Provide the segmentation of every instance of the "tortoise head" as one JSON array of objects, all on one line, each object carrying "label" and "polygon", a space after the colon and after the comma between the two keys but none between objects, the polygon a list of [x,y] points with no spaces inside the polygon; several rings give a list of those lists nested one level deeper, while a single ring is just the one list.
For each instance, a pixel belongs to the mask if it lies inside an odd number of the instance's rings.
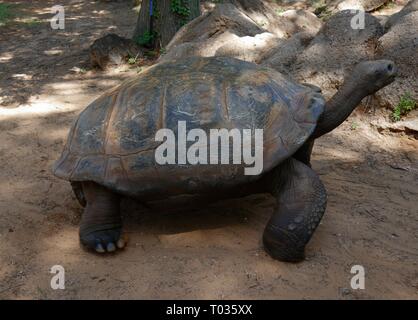
[{"label": "tortoise head", "polygon": [[356,65],[351,74],[349,78],[351,85],[356,87],[359,90],[364,91],[364,96],[366,96],[374,93],[393,82],[397,74],[397,69],[393,61],[387,60],[376,60],[372,61],[368,61],[362,62]]},{"label": "tortoise head", "polygon": [[393,82],[397,74],[397,69],[393,61],[387,60],[376,60],[374,61],[367,61],[361,62],[355,66],[351,73],[345,79],[343,84],[335,95],[326,103],[324,112],[320,118],[315,132],[312,137],[317,138],[329,132],[341,124],[361,102],[363,98],[374,93]]}]

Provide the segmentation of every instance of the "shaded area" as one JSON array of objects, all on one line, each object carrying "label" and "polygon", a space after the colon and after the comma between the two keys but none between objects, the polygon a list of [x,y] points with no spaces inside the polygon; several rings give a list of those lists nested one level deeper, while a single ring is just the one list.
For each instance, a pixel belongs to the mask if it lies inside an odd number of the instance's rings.
[{"label": "shaded area", "polygon": [[[92,19],[94,26],[80,33],[60,37],[57,47],[50,47],[49,35],[40,36],[37,28],[22,34],[20,27],[12,27],[0,35],[2,41],[0,60],[2,90],[9,90],[10,103],[0,109],[0,236],[0,298],[105,298],[270,298],[339,298],[346,299],[369,298],[417,298],[418,282],[418,222],[416,212],[416,200],[418,196],[418,143],[413,137],[378,133],[365,121],[355,115],[335,131],[317,141],[313,157],[313,168],[319,172],[329,193],[328,207],[322,223],[308,247],[307,261],[297,265],[280,263],[269,258],[260,245],[262,232],[273,209],[274,201],[269,195],[257,195],[187,210],[177,205],[162,202],[151,210],[129,199],[123,201],[123,210],[129,247],[118,255],[103,257],[82,251],[78,243],[78,227],[81,209],[71,191],[69,183],[53,177],[50,170],[53,162],[60,154],[70,125],[80,111],[107,88],[113,86],[137,71],[105,73],[91,71],[74,73],[68,71],[75,66],[81,68],[85,50],[92,40],[108,32],[108,27],[119,34],[128,36],[132,29],[125,17],[110,8],[127,9],[123,3],[86,2],[67,1],[68,5],[83,6],[84,23],[103,9],[109,11],[109,20]],[[361,264],[367,269],[366,291],[350,291],[350,269],[353,264]],[[64,265],[66,272],[66,290],[51,290],[49,269],[56,264]],[[47,71],[38,65],[48,50],[64,50],[62,55],[46,56]],[[31,8],[45,12],[53,2],[39,1]],[[32,75],[36,78],[12,77],[13,73]],[[23,85],[21,100],[19,91],[12,88]],[[48,66],[54,60],[55,66]]]},{"label": "shaded area", "polygon": [[135,24],[136,14],[126,2],[76,1],[68,1],[64,6],[66,18],[64,30],[52,30],[50,24],[50,20],[53,16],[51,9],[57,2],[49,0],[45,1],[37,0],[29,4],[25,1],[7,1],[13,9],[16,15],[22,19],[31,19],[38,22],[32,24],[24,23],[15,20],[1,27],[0,38],[1,45],[0,50],[0,106],[15,107],[27,103],[30,97],[40,95],[44,86],[48,83],[70,79],[75,76],[83,76],[90,67],[88,49],[94,40],[110,32],[115,32],[122,36],[129,37]]}]

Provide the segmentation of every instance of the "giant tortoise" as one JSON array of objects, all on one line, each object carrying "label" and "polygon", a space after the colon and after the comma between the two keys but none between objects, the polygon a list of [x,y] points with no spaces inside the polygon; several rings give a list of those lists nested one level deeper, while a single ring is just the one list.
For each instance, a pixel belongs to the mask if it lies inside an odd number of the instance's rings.
[{"label": "giant tortoise", "polygon": [[[270,68],[228,57],[192,57],[155,65],[100,96],[81,113],[71,129],[63,152],[53,169],[55,175],[70,181],[77,198],[84,207],[79,234],[81,243],[86,247],[101,253],[112,252],[125,246],[122,235],[122,220],[119,207],[121,196],[133,197],[144,203],[185,194],[212,198],[239,197],[254,193],[271,193],[277,201],[277,206],[265,229],[263,237],[264,248],[273,258],[283,261],[295,262],[303,260],[305,247],[319,224],[325,210],[327,198],[324,186],[310,164],[310,157],[315,139],[339,126],[362,100],[395,80],[396,68],[392,60],[361,61],[346,78],[339,91],[326,103],[320,89],[312,85],[300,84]],[[244,174],[245,163],[171,163],[163,165],[156,162],[155,151],[164,143],[155,136],[160,129],[170,129],[176,133],[180,122],[186,123],[188,128],[199,128],[208,134],[211,129],[263,129],[262,169],[259,175]]]}]

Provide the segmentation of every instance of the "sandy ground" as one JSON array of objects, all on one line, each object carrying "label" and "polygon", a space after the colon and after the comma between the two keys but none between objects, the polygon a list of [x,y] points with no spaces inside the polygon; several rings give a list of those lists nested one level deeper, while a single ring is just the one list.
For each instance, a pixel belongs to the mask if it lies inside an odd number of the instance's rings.
[{"label": "sandy ground", "polygon": [[[130,200],[123,200],[123,210],[129,246],[119,254],[103,257],[81,250],[78,241],[78,224],[82,211],[71,191],[69,184],[52,176],[50,168],[62,149],[70,124],[79,112],[106,89],[136,73],[136,68],[123,67],[110,73],[87,69],[88,47],[94,39],[110,31],[126,36],[130,35],[136,18],[129,1],[115,3],[75,1],[65,1],[67,18],[65,31],[52,31],[47,20],[51,15],[48,10],[56,1],[36,1],[19,7],[22,15],[40,19],[39,23],[16,23],[0,30],[0,298],[25,299],[55,299],[196,298],[231,299],[335,298],[339,299],[388,298],[418,299],[418,142],[413,136],[380,132],[369,124],[370,116],[359,113],[351,117],[338,129],[317,141],[313,157],[313,167],[318,171],[328,190],[329,198],[327,211],[308,248],[306,261],[299,264],[285,264],[273,260],[262,250],[261,239],[262,231],[271,213],[274,202],[270,196],[258,195],[239,200],[231,200],[194,210],[148,210]],[[52,290],[50,286],[50,267],[61,264],[66,270],[66,290]],[[366,273],[366,290],[350,289],[351,267],[357,264],[364,266]]]}]

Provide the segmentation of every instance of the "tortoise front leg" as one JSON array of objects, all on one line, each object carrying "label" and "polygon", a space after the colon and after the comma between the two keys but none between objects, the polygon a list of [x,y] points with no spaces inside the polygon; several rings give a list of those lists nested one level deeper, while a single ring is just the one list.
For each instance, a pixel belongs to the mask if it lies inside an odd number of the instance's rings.
[{"label": "tortoise front leg", "polygon": [[122,222],[119,205],[120,203],[120,197],[104,187],[92,182],[82,182],[82,188],[86,202],[86,206],[83,213],[79,230],[80,242],[86,247],[100,253],[106,252],[112,252],[119,248],[123,248],[126,242],[121,238],[122,228]]},{"label": "tortoise front leg", "polygon": [[305,247],[311,238],[321,219],[325,211],[327,197],[325,189],[317,174],[308,166],[297,160],[292,158],[274,170],[273,175],[271,192],[277,198],[277,206],[264,231],[263,240],[264,246],[267,252],[275,259],[290,262],[297,262],[303,260]]}]

